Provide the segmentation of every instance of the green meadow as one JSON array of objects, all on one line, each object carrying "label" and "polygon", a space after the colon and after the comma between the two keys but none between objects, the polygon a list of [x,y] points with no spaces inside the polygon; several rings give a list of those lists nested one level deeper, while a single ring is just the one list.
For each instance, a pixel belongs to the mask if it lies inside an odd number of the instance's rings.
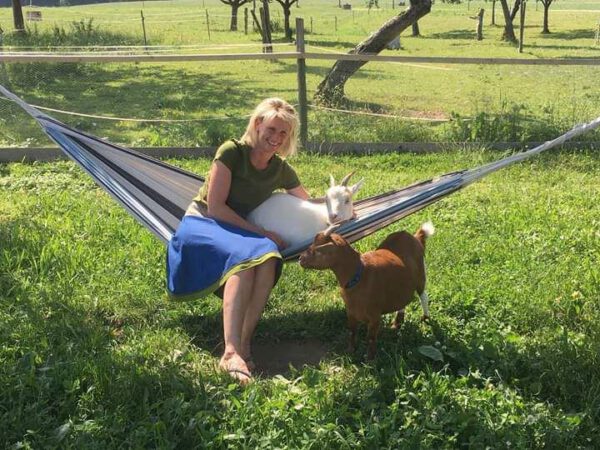
[{"label": "green meadow", "polygon": [[[379,337],[377,359],[365,361],[366,333],[362,327],[356,354],[347,353],[344,307],[332,273],[302,270],[297,263],[287,263],[258,326],[254,352],[259,371],[253,383],[243,389],[216,368],[222,344],[221,302],[216,296],[190,302],[170,302],[165,291],[165,248],[72,162],[0,164],[0,444],[8,449],[205,448],[429,448],[597,449],[600,432],[600,155],[585,143],[575,150],[556,149],[494,174],[354,244],[361,252],[374,248],[390,231],[415,230],[428,219],[437,227],[426,252],[432,321],[421,323],[418,301],[408,306],[406,323],[395,332],[388,316]],[[488,149],[462,151],[462,142],[525,142],[549,139],[598,116],[597,66],[543,66],[367,63],[346,85],[345,111],[393,115],[397,118],[343,113],[310,108],[309,139],[314,142],[444,142],[449,149],[439,153],[337,156],[300,153],[291,161],[313,196],[323,195],[331,172],[337,179],[354,169],[365,181],[359,199],[455,170],[475,167],[505,155]],[[31,104],[96,117],[50,112],[71,126],[128,146],[213,146],[242,132],[253,106],[268,95],[297,101],[296,66],[293,60],[273,61],[79,64],[75,63],[0,64],[0,81]],[[236,53],[260,51],[258,34],[228,31],[228,8],[216,0],[136,2],[40,9],[44,18],[21,37],[11,33],[11,9],[0,9],[4,50],[61,50],[57,47],[142,46],[140,10],[144,11],[148,43],[168,53]],[[437,3],[421,23],[421,38],[403,34],[400,55],[546,58],[597,57],[600,49],[595,43],[600,3],[560,0],[551,6],[549,35],[541,35],[541,4],[528,3],[525,51],[521,56],[514,45],[500,42],[501,26],[490,26],[491,2]],[[352,11],[341,11],[335,1],[302,0],[292,15],[305,17],[309,51],[348,51],[399,10],[380,0],[381,9],[368,11],[364,2],[352,1]],[[0,99],[0,147],[49,146],[38,126],[10,102]],[[309,60],[307,78],[310,97],[334,61]],[[209,169],[210,158],[168,160],[173,164],[203,175]],[[276,3],[271,5],[276,52],[294,48],[284,42]],[[482,6],[486,11],[483,42],[476,42],[472,17]],[[105,118],[183,120],[187,122],[138,122]],[[597,132],[581,139],[598,140]],[[496,22],[503,23],[497,3]],[[210,41],[205,23],[209,11]]]},{"label": "green meadow", "polygon": [[[390,330],[391,316],[380,334],[377,359],[365,362],[365,332],[362,328],[358,353],[347,354],[344,306],[329,272],[304,271],[295,263],[287,264],[256,331],[255,354],[261,373],[249,387],[239,388],[216,368],[222,336],[219,298],[179,303],[169,301],[164,290],[164,247],[71,163],[15,164],[0,166],[0,267],[0,441],[13,448],[595,448],[600,428],[599,204],[600,162],[597,151],[552,152],[495,174],[355,244],[362,252],[372,248],[393,230],[414,230],[428,219],[438,227],[427,248],[428,286],[432,311],[431,324],[421,323],[418,301],[407,309],[407,320],[398,332]],[[316,196],[325,190],[329,171],[338,177],[355,168],[366,180],[360,198],[450,171],[497,159],[499,153],[451,151],[427,155],[386,155],[355,157],[299,156],[293,161],[309,190]],[[201,174],[208,168],[209,159],[170,161]]]},{"label": "green meadow", "polygon": [[[316,142],[397,142],[401,141],[476,142],[506,141],[521,142],[548,140],[578,123],[596,118],[600,94],[596,87],[600,74],[598,66],[552,66],[367,63],[346,85],[347,101],[338,107],[348,113],[309,108],[309,140]],[[277,95],[297,104],[296,60],[280,59],[274,62],[250,61],[85,64],[81,63],[6,63],[0,67],[0,80],[32,104],[67,112],[95,116],[87,117],[56,112],[57,118],[97,135],[131,146],[214,146],[230,135],[242,133],[248,113],[263,97]],[[237,32],[229,32],[229,8],[216,0],[172,2],[134,2],[40,9],[44,20],[27,24],[31,33],[21,37],[10,32],[11,9],[0,9],[0,25],[5,29],[4,44],[6,51],[39,49],[57,51],[106,51],[106,46],[139,46],[132,52],[143,55],[143,37],[140,11],[144,12],[147,43],[158,54],[222,53],[227,54],[260,52],[260,37],[249,25],[249,33],[244,35],[242,11]],[[467,2],[456,5],[436,1],[431,12],[420,21],[421,37],[412,37],[409,29],[402,36],[402,51],[384,51],[384,55],[528,58],[594,58],[600,54],[596,36],[600,14],[600,2],[585,3],[564,0],[553,4],[550,11],[550,35],[541,34],[542,6],[533,2],[528,5],[524,54],[519,54],[515,45],[500,41],[503,20],[497,4],[495,25],[491,25],[491,2]],[[380,1],[380,8],[369,11],[363,2],[352,1],[353,10],[341,10],[335,1],[301,0],[300,8],[292,7],[292,24],[297,16],[305,19],[307,51],[327,53],[347,52],[400,10],[389,1]],[[48,144],[35,125],[21,116],[9,103],[0,100],[0,146],[44,146]],[[308,59],[307,83],[310,103],[318,85],[335,61]],[[271,5],[275,53],[295,48],[284,40],[281,8],[275,3]],[[486,11],[483,41],[475,41],[475,21],[471,18],[482,6]],[[135,122],[140,119],[163,120],[159,122]],[[363,113],[383,114],[394,117],[371,116]],[[210,40],[205,14],[209,14]]]}]

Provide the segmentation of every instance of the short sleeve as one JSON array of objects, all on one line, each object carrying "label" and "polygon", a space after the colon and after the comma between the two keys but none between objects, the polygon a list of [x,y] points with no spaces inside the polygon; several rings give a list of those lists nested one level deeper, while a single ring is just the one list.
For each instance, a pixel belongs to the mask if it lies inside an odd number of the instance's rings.
[{"label": "short sleeve", "polygon": [[301,184],[299,179],[293,167],[284,160],[282,167],[282,172],[281,187],[286,190],[293,189],[297,187]]},{"label": "short sleeve", "polygon": [[213,161],[219,161],[221,162],[232,171],[239,165],[240,157],[240,153],[239,148],[236,142],[231,139],[220,146],[217,150]]}]

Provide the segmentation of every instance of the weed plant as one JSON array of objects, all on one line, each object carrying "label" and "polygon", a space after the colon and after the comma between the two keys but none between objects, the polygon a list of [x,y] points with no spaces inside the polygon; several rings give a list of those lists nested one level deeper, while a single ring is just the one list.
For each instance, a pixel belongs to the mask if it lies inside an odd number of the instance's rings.
[{"label": "weed plant", "polygon": [[[432,323],[420,323],[418,301],[407,309],[407,321],[397,333],[385,326],[380,335],[377,359],[365,362],[364,330],[357,354],[346,354],[345,313],[331,273],[303,270],[295,263],[287,265],[258,326],[256,345],[272,344],[275,349],[292,341],[301,347],[315,341],[328,351],[321,361],[260,376],[248,388],[240,388],[216,369],[221,330],[221,302],[215,297],[180,303],[168,302],[164,289],[164,247],[71,163],[0,165],[0,442],[11,448],[595,448],[600,430],[600,244],[597,188],[600,183],[600,162],[597,151],[554,151],[501,171],[355,244],[361,252],[372,248],[390,232],[401,229],[413,230],[430,218],[438,230],[428,242],[427,261]],[[497,152],[452,151],[439,154],[317,157],[303,154],[292,161],[313,196],[324,192],[330,171],[338,178],[353,169],[367,180],[359,196],[368,196],[454,170],[475,166],[501,157]],[[204,174],[210,161],[189,159],[170,162]]]}]

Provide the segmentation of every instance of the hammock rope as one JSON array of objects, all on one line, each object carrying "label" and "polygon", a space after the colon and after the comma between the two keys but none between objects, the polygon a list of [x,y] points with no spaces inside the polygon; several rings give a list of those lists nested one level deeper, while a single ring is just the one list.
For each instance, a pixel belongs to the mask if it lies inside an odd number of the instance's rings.
[{"label": "hammock rope", "polygon": [[[191,199],[196,195],[204,179],[195,174],[153,158],[137,151],[116,145],[70,127],[33,107],[0,85],[0,93],[14,102],[38,122],[46,134],[73,160],[81,167],[134,217],[165,243],[169,241],[179,224]],[[362,199],[355,203],[357,218],[342,225],[336,232],[353,242],[395,222],[490,174],[507,166],[526,159],[564,143],[568,140],[588,132],[600,126],[600,116],[591,122],[577,126],[563,135],[534,148],[473,169],[467,169],[450,173],[403,188]],[[311,243],[312,238],[285,250],[281,253],[285,261],[295,260]]]}]

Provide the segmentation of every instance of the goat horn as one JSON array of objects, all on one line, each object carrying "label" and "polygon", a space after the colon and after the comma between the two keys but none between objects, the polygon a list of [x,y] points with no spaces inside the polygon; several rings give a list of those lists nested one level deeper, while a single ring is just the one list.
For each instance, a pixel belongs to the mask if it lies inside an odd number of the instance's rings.
[{"label": "goat horn", "polygon": [[324,236],[327,237],[329,237],[336,229],[340,227],[340,226],[339,222],[338,224],[333,224],[328,227],[324,232]]},{"label": "goat horn", "polygon": [[335,180],[332,174],[330,174],[330,187],[334,187],[336,184],[335,185]]},{"label": "goat horn", "polygon": [[350,178],[355,172],[356,171],[352,171],[343,178],[340,183],[341,186],[347,186],[347,184]]}]

